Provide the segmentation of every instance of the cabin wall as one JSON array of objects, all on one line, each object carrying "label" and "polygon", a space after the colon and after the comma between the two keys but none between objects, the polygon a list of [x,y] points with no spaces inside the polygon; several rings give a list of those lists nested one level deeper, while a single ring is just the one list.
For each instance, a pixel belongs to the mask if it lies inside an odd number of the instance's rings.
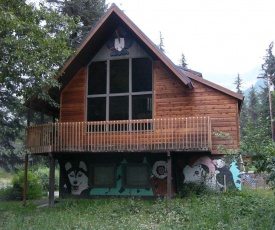
[{"label": "cabin wall", "polygon": [[[239,120],[238,101],[234,98],[192,79],[194,89],[190,90],[185,87],[178,78],[177,78],[160,63],[162,62],[154,62],[154,118],[179,117],[193,117],[208,116],[211,118],[212,128],[212,139],[213,149],[212,153],[221,154],[216,148],[220,145],[225,145],[226,147],[235,149],[238,148],[239,136]],[[232,140],[230,141],[218,138],[213,134],[218,132],[229,133]]]},{"label": "cabin wall", "polygon": [[86,67],[82,67],[66,87],[62,90],[61,94],[60,107],[60,121],[63,122],[80,122],[85,121],[86,103]]},{"label": "cabin wall", "polygon": [[[82,197],[97,196],[128,196],[151,197],[167,196],[167,157],[166,153],[130,153],[113,153],[91,154],[87,155],[83,154],[71,154],[57,155],[60,166],[60,196],[73,195]],[[197,153],[184,154],[173,152],[171,153],[172,169],[172,186],[171,190],[173,195],[178,194],[190,182],[198,182],[205,180],[207,186],[212,189],[216,189],[222,191],[230,184],[241,190],[240,170],[235,162],[226,162],[221,159],[222,156],[214,156]],[[103,185],[96,185],[96,181],[110,181],[111,177],[113,181],[111,186]],[[136,183],[140,183],[143,185],[129,186],[126,181],[128,177],[133,179]],[[113,167],[112,176],[107,174],[109,166]],[[129,165],[136,167],[128,173],[126,169]],[[106,171],[102,168],[96,172],[94,168],[97,167],[106,167]],[[146,166],[143,171],[137,166]],[[145,175],[145,184],[144,177],[139,175]]]},{"label": "cabin wall", "polygon": [[[238,100],[230,96],[194,80],[192,82],[194,86],[193,90],[187,89],[181,81],[177,78],[159,62],[154,62],[153,80],[154,84],[154,103],[153,101],[154,109],[153,114],[155,119],[156,118],[189,117],[209,116],[211,118],[212,128],[212,154],[223,154],[217,150],[219,145],[223,145],[229,148],[237,149],[239,141],[239,121]],[[60,121],[63,122],[79,122],[86,121],[86,68],[83,66],[72,80],[62,91],[61,96]],[[228,141],[214,136],[218,132],[228,133],[232,139]]]}]

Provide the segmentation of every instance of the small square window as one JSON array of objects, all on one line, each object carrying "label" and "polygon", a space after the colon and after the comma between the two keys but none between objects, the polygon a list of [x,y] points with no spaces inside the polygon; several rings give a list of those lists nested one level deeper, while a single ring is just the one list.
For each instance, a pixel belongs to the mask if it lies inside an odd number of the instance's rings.
[{"label": "small square window", "polygon": [[90,174],[91,184],[92,187],[101,188],[112,188],[116,187],[116,166],[114,165],[92,165],[92,170],[90,170]]},{"label": "small square window", "polygon": [[150,168],[148,164],[128,164],[124,166],[124,187],[129,188],[145,188],[150,187],[149,183],[150,177]]}]

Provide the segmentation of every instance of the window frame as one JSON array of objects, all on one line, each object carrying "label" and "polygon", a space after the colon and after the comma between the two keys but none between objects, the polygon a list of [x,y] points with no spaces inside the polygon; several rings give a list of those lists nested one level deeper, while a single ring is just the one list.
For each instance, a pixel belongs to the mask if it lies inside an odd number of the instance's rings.
[{"label": "window frame", "polygon": [[[116,184],[117,177],[116,179],[117,169],[117,165],[115,164],[92,164],[90,165],[89,176],[89,183],[91,187],[96,188],[116,188]],[[95,184],[95,177],[94,179],[95,174],[94,172],[96,167],[113,167],[113,183],[109,184]]]},{"label": "window frame", "polygon": [[[131,57],[127,58],[123,57],[119,58],[103,60],[99,59],[93,60],[87,65],[87,74],[86,101],[86,109],[85,120],[89,122],[94,122],[92,121],[88,121],[88,99],[91,98],[95,98],[102,97],[106,98],[106,120],[104,121],[110,121],[110,97],[126,96],[129,98],[128,103],[128,119],[126,120],[133,120],[132,116],[133,112],[132,106],[133,106],[132,100],[133,96],[146,95],[150,95],[152,99],[151,100],[151,110],[152,108],[151,116],[152,118],[143,118],[146,119],[151,119],[154,117],[154,102],[153,97],[154,97],[153,93],[154,91],[153,86],[154,88],[153,65],[153,60],[149,57],[147,56],[143,57]],[[133,59],[137,59],[141,58],[148,58],[151,62],[152,63],[151,70],[152,90],[150,91],[133,92],[132,89],[132,61]],[[110,63],[111,61],[120,60],[125,60],[125,59],[129,61],[129,92],[121,93],[110,93]],[[93,94],[89,95],[88,93],[89,73],[89,68],[91,64],[91,63],[98,62],[103,62],[101,61],[106,61],[107,70],[106,93],[107,94]]]},{"label": "window frame", "polygon": [[[152,187],[150,185],[151,169],[149,164],[147,163],[127,163],[122,165],[123,169],[122,178],[122,187],[124,188],[128,188],[132,189],[137,188],[148,188]],[[148,176],[146,183],[138,185],[130,184],[127,181],[127,167],[138,167],[141,166],[146,167],[147,171],[147,178]]]}]

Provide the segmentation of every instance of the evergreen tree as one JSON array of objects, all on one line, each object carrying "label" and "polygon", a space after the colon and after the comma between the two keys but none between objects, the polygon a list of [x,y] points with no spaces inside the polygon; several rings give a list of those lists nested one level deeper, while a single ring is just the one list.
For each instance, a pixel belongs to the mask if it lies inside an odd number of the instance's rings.
[{"label": "evergreen tree", "polygon": [[234,83],[236,85],[237,93],[242,94],[243,94],[243,91],[241,90],[242,84],[242,79],[240,77],[239,72]]},{"label": "evergreen tree", "polygon": [[264,63],[262,65],[262,69],[264,73],[264,76],[268,77],[273,76],[272,79],[274,84],[275,80],[275,63],[275,56],[273,54],[273,42],[271,42],[268,49],[266,51],[266,56],[264,58]]},{"label": "evergreen tree", "polygon": [[248,115],[251,120],[252,123],[255,124],[256,124],[259,117],[259,101],[258,94],[253,86],[253,84],[249,93],[247,105],[248,111]]},{"label": "evergreen tree", "polygon": [[182,52],[180,61],[179,65],[182,67],[187,68],[188,65],[185,58],[185,56]]},{"label": "evergreen tree", "polygon": [[160,32],[159,31],[160,37],[159,49],[163,52],[165,52],[163,40],[164,40],[162,36],[162,33]]},{"label": "evergreen tree", "polygon": [[71,17],[78,17],[80,20],[81,27],[78,28],[78,30],[74,30],[71,35],[71,46],[76,47],[82,40],[91,29],[92,27],[99,19],[106,10],[108,6],[105,4],[105,0],[48,0],[52,6],[57,7],[59,11],[60,12],[65,15],[67,15]]}]

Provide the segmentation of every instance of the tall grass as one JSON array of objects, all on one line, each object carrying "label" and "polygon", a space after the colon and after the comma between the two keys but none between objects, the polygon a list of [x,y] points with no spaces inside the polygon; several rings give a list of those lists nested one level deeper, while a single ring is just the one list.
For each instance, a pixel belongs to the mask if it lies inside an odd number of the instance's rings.
[{"label": "tall grass", "polygon": [[275,198],[272,192],[268,191],[249,190],[236,193],[208,194],[178,199],[178,198],[172,199],[171,209],[167,207],[167,203],[165,199],[148,200],[143,200],[136,198],[88,199],[90,200],[77,199],[75,200],[71,199],[61,200],[52,208],[43,208],[37,209],[35,202],[29,202],[28,207],[22,207],[22,203],[14,202],[0,202],[0,229],[207,229],[275,229]]}]

